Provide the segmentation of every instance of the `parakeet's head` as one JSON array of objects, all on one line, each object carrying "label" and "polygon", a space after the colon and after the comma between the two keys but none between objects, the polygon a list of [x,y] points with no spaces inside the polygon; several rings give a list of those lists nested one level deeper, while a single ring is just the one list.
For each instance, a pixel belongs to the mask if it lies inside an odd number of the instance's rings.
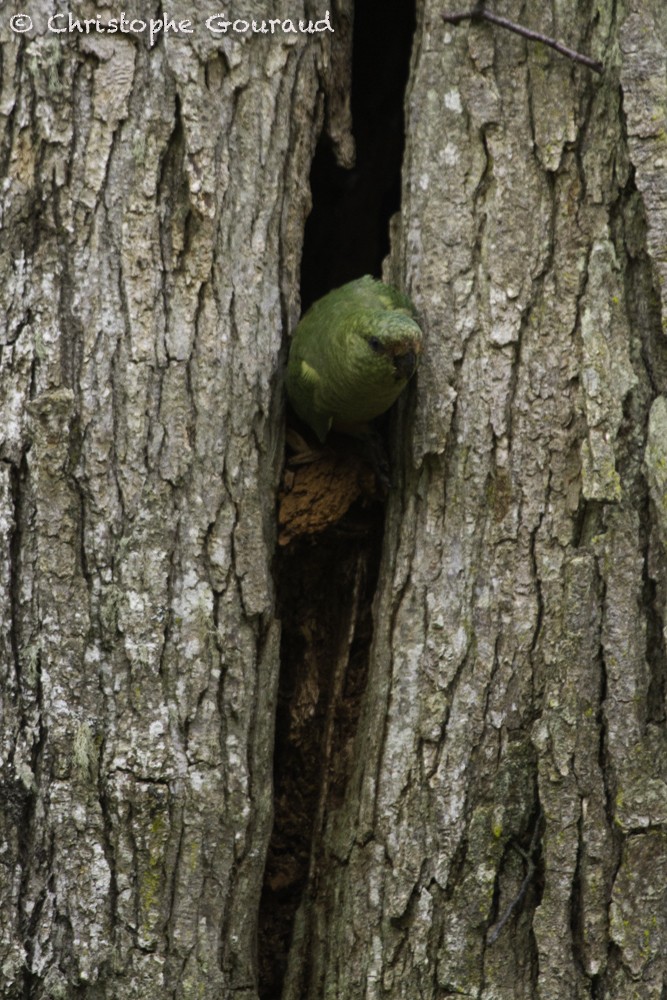
[{"label": "parakeet's head", "polygon": [[384,380],[389,378],[394,383],[405,383],[415,372],[421,352],[422,336],[420,328],[412,317],[405,312],[397,311],[377,310],[360,317],[354,328],[355,353],[358,360]]}]

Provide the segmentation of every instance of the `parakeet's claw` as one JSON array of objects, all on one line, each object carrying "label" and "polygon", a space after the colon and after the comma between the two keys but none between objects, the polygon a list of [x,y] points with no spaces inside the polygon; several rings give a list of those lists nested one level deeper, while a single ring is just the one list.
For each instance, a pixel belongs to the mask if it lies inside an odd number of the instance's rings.
[{"label": "parakeet's claw", "polygon": [[381,494],[384,498],[389,490],[393,488],[393,483],[391,479],[391,470],[389,460],[384,455],[373,467]]},{"label": "parakeet's claw", "polygon": [[393,485],[391,479],[391,469],[383,437],[376,428],[366,425],[363,430],[357,430],[354,436],[347,439],[349,447],[365,461],[373,470],[380,495],[384,498],[389,490]]},{"label": "parakeet's claw", "polygon": [[368,437],[362,439],[362,443],[365,447],[366,451],[366,456],[375,474],[376,479],[383,498],[393,486],[391,479],[391,469],[384,442],[381,436],[377,431],[373,430]]},{"label": "parakeet's claw", "polygon": [[286,432],[286,442],[292,453],[289,457],[288,462],[289,466],[295,466],[309,464],[321,458],[326,449],[322,447],[314,446],[310,445],[302,435],[292,428],[288,428]]}]

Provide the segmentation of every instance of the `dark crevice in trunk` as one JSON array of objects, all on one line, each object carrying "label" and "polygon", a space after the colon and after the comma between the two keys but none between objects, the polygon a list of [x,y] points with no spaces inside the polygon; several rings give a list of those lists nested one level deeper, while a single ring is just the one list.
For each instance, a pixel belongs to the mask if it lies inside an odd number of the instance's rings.
[{"label": "dark crevice in trunk", "polygon": [[639,512],[640,545],[644,553],[642,606],[646,623],[646,659],[650,674],[646,702],[646,719],[649,724],[664,725],[667,691],[667,651],[664,640],[663,623],[667,577],[664,571],[664,546],[660,539],[659,521],[647,485],[647,475],[643,464],[650,411],[655,399],[667,389],[667,351],[662,324],[660,297],[653,265],[647,251],[646,242],[648,227],[643,200],[637,190],[633,170],[610,215],[611,230],[625,283],[625,301],[630,328],[637,333],[628,344],[638,383],[623,401],[623,420],[618,433],[619,442],[617,467],[626,492]]},{"label": "dark crevice in trunk", "polygon": [[[274,826],[269,847],[258,924],[259,994],[262,1000],[280,1000],[289,962],[292,995],[309,995],[309,920],[297,946],[291,942],[298,906],[307,907],[316,889],[319,873],[327,864],[322,841],[328,817],[343,801],[366,679],[372,634],[372,602],[376,588],[384,527],[383,501],[364,490],[343,517],[317,533],[282,537],[274,569],[282,631],[281,664],[274,757]],[[322,136],[311,168],[313,207],[305,229],[301,285],[303,310],[329,290],[366,273],[380,276],[382,260],[389,251],[389,222],[400,206],[401,165],[404,141],[403,106],[415,20],[414,4],[403,0],[358,0],[355,7],[351,102],[357,163],[350,171],[337,166],[329,139]],[[291,946],[300,950],[290,959]]]},{"label": "dark crevice in trunk", "polygon": [[380,277],[382,261],[389,251],[389,219],[400,207],[400,173],[404,144],[403,106],[415,20],[414,2],[407,0],[358,0],[355,7],[351,103],[356,154],[356,165],[350,170],[337,166],[329,138],[323,135],[317,147],[310,178],[313,206],[306,224],[301,277],[302,307],[304,311],[315,300],[331,289],[366,273]]},{"label": "dark crevice in trunk", "polygon": [[369,647],[372,637],[371,603],[377,580],[382,529],[382,508],[352,510],[340,525],[328,530],[313,543],[306,541],[292,544],[280,557],[277,575],[283,631],[274,764],[274,829],[269,847],[260,912],[259,940],[260,995],[263,1000],[279,1000],[287,964],[294,918],[305,893],[311,893],[324,860],[320,855],[321,839],[327,815],[341,804],[347,782],[362,696],[366,686]]}]

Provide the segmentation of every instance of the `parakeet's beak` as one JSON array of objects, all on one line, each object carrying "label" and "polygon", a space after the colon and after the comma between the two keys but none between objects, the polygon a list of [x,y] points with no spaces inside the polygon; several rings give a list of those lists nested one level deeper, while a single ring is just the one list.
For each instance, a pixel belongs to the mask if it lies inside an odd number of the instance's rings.
[{"label": "parakeet's beak", "polygon": [[394,365],[397,378],[408,380],[415,372],[417,364],[417,355],[414,351],[410,350],[402,354],[394,357]]}]

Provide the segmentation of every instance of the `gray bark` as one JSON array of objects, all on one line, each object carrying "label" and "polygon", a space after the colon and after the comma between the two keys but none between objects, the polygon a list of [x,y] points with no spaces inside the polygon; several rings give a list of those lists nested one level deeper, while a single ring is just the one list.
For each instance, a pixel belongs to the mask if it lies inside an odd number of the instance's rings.
[{"label": "gray bark", "polygon": [[[420,3],[406,111],[403,196],[386,275],[413,294],[428,342],[419,375],[393,425],[396,488],[388,500],[367,681],[342,802],[324,787],[285,980],[284,1000],[475,997],[485,1000],[662,1000],[667,990],[667,774],[665,654],[667,435],[665,324],[667,13],[661,0],[550,0],[535,7],[508,0],[501,11],[604,62],[603,77],[489,25],[443,26],[440,0]],[[273,727],[280,655],[274,582],[275,498],[284,447],[280,362],[298,311],[298,277],[309,165],[323,123],[349,163],[347,14],[333,7],[334,35],[217,40],[201,26],[209,7],[177,3],[169,13],[199,27],[148,50],[144,38],[47,34],[41,4],[26,35],[12,34],[2,8],[0,313],[2,317],[1,618],[0,994],[9,998],[257,997],[256,925],[272,812]],[[251,1],[251,17],[304,17],[304,8]],[[341,608],[341,651],[349,653],[359,612]],[[337,753],[332,722],[321,751]],[[343,690],[340,655],[332,698]]]},{"label": "gray bark", "polygon": [[[0,994],[21,997],[254,997],[257,910],[272,812],[271,771],[279,628],[274,615],[270,563],[275,537],[273,498],[282,457],[282,396],[279,374],[284,332],[298,315],[298,279],[303,223],[309,207],[308,170],[322,116],[331,63],[347,58],[330,33],[215,36],[203,26],[211,5],[176,2],[168,11],[175,21],[191,19],[195,32],[170,36],[149,50],[146,34],[48,33],[49,4],[32,5],[33,31],[12,34],[8,18],[31,5],[2,8],[2,422],[2,817],[0,821]],[[303,5],[252,2],[251,16],[304,18]],[[346,102],[331,96],[330,131],[345,134]],[[133,19],[159,16],[143,2],[127,12]],[[75,4],[74,17],[96,16]]]},{"label": "gray bark", "polygon": [[398,428],[406,477],[388,505],[368,686],[345,803],[327,816],[315,889],[299,915],[300,948],[292,952],[287,998],[473,997],[491,1000],[663,998],[667,989],[665,884],[666,754],[665,729],[665,443],[664,248],[667,237],[666,109],[667,15],[661,2],[504,4],[502,12],[605,62],[602,77],[487,24],[444,28],[440,0],[421,5],[409,87],[402,206],[389,273],[406,283],[425,322],[427,345],[414,399]]}]

